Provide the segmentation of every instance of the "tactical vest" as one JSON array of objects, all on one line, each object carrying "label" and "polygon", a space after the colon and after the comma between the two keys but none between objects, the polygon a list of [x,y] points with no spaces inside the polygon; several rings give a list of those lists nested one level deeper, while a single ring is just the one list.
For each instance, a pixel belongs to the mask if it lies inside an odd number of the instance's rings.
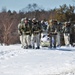
[{"label": "tactical vest", "polygon": [[25,24],[25,26],[24,31],[26,35],[27,35],[31,34],[31,28],[29,24]]},{"label": "tactical vest", "polygon": [[51,32],[55,32],[56,28],[53,24],[51,27],[50,25],[48,31]]},{"label": "tactical vest", "polygon": [[70,27],[68,26],[66,27],[64,27],[64,33],[70,33]]},{"label": "tactical vest", "polygon": [[32,33],[36,34],[40,33],[40,25],[38,23],[34,23],[32,26]]}]

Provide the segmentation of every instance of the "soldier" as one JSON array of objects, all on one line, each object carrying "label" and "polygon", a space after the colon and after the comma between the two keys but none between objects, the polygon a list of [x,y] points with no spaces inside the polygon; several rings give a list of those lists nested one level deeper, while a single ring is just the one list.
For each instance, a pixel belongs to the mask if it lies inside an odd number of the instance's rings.
[{"label": "soldier", "polygon": [[64,26],[63,27],[64,39],[65,45],[68,46],[70,45],[70,32],[71,30],[69,24],[68,26],[68,22],[65,22]]},{"label": "soldier", "polygon": [[32,30],[31,28],[32,32],[32,46],[34,50],[35,46],[35,41],[36,43],[36,47],[37,45],[36,49],[40,49],[40,39],[41,27],[37,21],[36,22],[36,18],[33,18],[32,21]]},{"label": "soldier", "polygon": [[24,38],[23,40],[24,36],[23,26],[24,24],[24,18],[22,18],[20,23],[18,25],[18,32],[20,39],[21,45],[22,43],[22,49],[24,46]]},{"label": "soldier", "polygon": [[54,20],[54,25],[56,25],[57,31],[56,42],[57,47],[60,47],[61,46],[60,41],[60,35],[61,29],[61,25],[57,23],[57,20]]},{"label": "soldier", "polygon": [[68,22],[69,25],[71,30],[69,31],[71,31],[70,34],[70,43],[72,47],[73,45],[75,36],[73,35],[75,35],[74,32],[74,24],[73,24],[70,22]]},{"label": "soldier", "polygon": [[28,18],[24,18],[24,29],[23,27],[24,33],[24,40],[25,44],[24,48],[26,49],[31,48],[31,27],[28,21]]},{"label": "soldier", "polygon": [[73,46],[75,46],[75,23],[73,26]]},{"label": "soldier", "polygon": [[48,35],[50,38],[50,48],[52,48],[52,44],[55,49],[56,47],[56,38],[57,32],[56,25],[54,25],[54,20],[50,20],[49,22],[48,31]]},{"label": "soldier", "polygon": [[45,31],[46,33],[47,27],[47,25],[45,21],[43,20],[41,21],[41,25],[44,33]]}]

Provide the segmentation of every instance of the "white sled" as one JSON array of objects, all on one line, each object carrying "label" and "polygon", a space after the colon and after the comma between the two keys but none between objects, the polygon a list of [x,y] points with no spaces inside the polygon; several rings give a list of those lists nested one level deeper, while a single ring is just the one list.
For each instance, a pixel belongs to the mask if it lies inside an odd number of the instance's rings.
[{"label": "white sled", "polygon": [[49,38],[46,33],[42,33],[41,38],[41,46],[44,47],[49,47],[50,43],[49,42]]}]

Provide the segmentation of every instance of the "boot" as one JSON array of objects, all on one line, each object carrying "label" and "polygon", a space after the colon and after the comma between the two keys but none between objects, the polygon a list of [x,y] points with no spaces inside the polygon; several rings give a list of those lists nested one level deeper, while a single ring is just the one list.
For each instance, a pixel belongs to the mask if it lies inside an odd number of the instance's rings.
[{"label": "boot", "polygon": [[36,49],[40,49],[39,45],[37,48],[36,46]]},{"label": "boot", "polygon": [[28,49],[28,46],[24,46],[23,50],[24,49]]},{"label": "boot", "polygon": [[32,46],[33,49],[36,49],[34,48],[36,47]]},{"label": "boot", "polygon": [[54,45],[54,48],[56,48],[56,45]]},{"label": "boot", "polygon": [[31,44],[30,46],[29,44],[28,48],[32,48]]}]

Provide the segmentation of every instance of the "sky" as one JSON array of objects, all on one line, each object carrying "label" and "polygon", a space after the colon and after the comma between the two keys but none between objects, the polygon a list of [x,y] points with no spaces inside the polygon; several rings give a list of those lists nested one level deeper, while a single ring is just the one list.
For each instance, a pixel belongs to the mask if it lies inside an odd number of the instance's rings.
[{"label": "sky", "polygon": [[0,0],[0,10],[1,12],[2,8],[6,8],[8,10],[15,11],[13,10],[18,11],[24,8],[29,4],[31,4],[35,3],[39,6],[45,9],[46,10],[52,9],[56,7],[57,8],[61,5],[65,4],[70,5],[75,5],[75,4],[74,0]]}]

